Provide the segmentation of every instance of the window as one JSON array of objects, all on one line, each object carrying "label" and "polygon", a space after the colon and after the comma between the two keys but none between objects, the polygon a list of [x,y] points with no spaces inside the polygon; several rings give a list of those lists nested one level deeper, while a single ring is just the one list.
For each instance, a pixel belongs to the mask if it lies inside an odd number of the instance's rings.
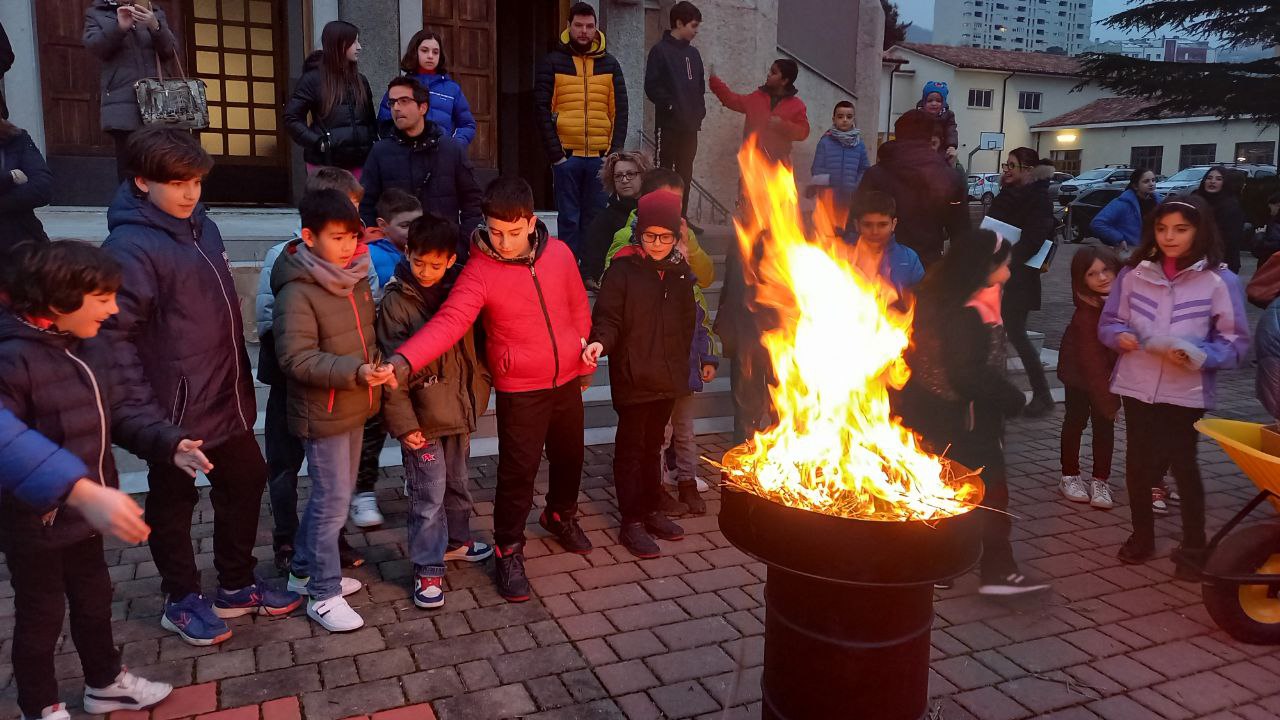
[{"label": "window", "polygon": [[1216,159],[1216,144],[1183,144],[1180,148],[1179,170],[1194,165],[1202,165],[1213,164]]},{"label": "window", "polygon": [[1147,168],[1153,170],[1157,175],[1161,174],[1162,166],[1163,146],[1136,146],[1131,148],[1130,166]]},{"label": "window", "polygon": [[1019,111],[1036,112],[1041,111],[1042,92],[1020,91],[1018,98],[1018,107]]},{"label": "window", "polygon": [[1082,156],[1082,150],[1077,149],[1075,150],[1054,150],[1050,152],[1050,158],[1057,170],[1067,173],[1073,176],[1077,175],[1081,172]]},{"label": "window", "polygon": [[1240,162],[1273,165],[1275,142],[1244,142],[1235,144],[1234,159]]},{"label": "window", "polygon": [[970,88],[968,95],[968,107],[975,108],[992,108],[993,89],[976,89]]}]

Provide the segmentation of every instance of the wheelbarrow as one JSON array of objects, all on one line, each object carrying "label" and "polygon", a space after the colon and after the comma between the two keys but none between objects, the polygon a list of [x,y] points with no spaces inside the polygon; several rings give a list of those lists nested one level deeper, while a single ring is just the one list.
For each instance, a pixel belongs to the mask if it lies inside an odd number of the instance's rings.
[{"label": "wheelbarrow", "polygon": [[1216,441],[1229,457],[1261,491],[1217,532],[1208,543],[1201,575],[1203,600],[1209,614],[1217,625],[1237,640],[1253,644],[1280,644],[1280,520],[1273,519],[1235,530],[1259,505],[1268,500],[1280,509],[1280,457],[1262,451],[1264,424],[1214,418],[1199,420],[1195,425],[1198,431]]}]

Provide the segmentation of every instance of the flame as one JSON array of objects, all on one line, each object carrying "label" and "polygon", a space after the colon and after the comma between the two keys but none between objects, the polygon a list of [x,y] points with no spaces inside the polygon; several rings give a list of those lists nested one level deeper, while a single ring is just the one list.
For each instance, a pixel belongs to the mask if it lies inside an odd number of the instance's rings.
[{"label": "flame", "polygon": [[933,519],[967,512],[979,499],[982,491],[969,472],[923,450],[915,436],[890,415],[889,387],[902,388],[910,374],[902,356],[909,345],[913,309],[901,306],[893,287],[858,270],[852,250],[834,234],[840,220],[826,203],[820,203],[813,219],[815,240],[807,238],[791,170],[770,161],[749,141],[740,153],[745,212],[735,223],[742,257],[759,259],[745,264],[748,284],[754,288],[756,309],[777,315],[777,325],[762,336],[773,373],[769,390],[777,423],[725,455],[724,466],[729,483],[781,504],[837,516],[896,521]]}]

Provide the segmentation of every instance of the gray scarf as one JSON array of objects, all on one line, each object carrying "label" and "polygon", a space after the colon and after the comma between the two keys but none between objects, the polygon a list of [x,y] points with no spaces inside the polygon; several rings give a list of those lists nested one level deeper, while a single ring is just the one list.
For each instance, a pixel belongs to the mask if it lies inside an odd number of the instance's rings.
[{"label": "gray scarf", "polygon": [[295,252],[295,260],[306,269],[316,284],[335,295],[343,297],[352,295],[355,286],[363,279],[368,279],[370,263],[370,255],[366,252],[357,255],[348,267],[342,268],[315,255],[305,243],[299,243]]},{"label": "gray scarf", "polygon": [[846,131],[841,131],[833,127],[827,131],[828,135],[832,137],[845,147],[851,147],[860,142],[860,130],[856,127]]}]

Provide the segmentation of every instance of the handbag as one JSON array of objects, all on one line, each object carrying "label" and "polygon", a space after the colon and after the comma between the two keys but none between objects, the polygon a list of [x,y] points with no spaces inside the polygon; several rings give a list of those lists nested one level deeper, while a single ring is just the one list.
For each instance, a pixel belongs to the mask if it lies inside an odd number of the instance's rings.
[{"label": "handbag", "polygon": [[197,130],[209,127],[209,113],[206,95],[206,84],[202,79],[186,77],[180,59],[176,58],[181,78],[164,78],[161,60],[156,54],[157,78],[143,78],[134,83],[136,98],[144,126],[157,125],[181,129]]}]

